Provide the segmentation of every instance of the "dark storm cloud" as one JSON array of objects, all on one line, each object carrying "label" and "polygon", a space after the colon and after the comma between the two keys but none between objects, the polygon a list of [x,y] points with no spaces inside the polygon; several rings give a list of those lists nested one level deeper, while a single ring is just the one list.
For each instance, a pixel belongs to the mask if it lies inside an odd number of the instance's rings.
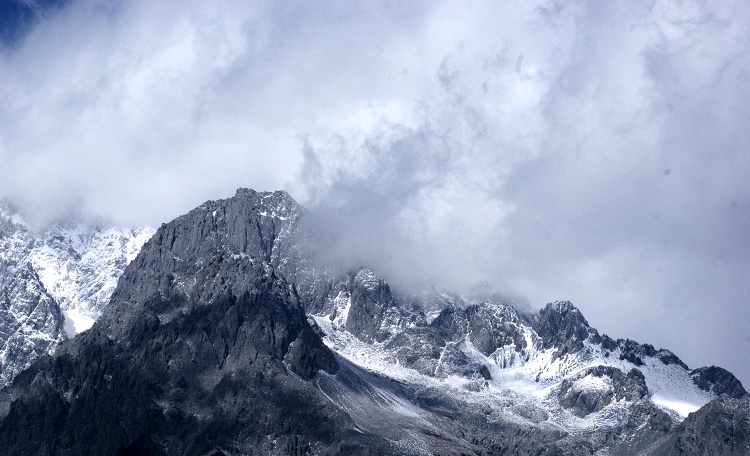
[{"label": "dark storm cloud", "polygon": [[715,3],[667,0],[651,2],[570,1],[455,3],[277,3],[123,2],[75,2],[34,25],[17,47],[3,54],[0,69],[0,192],[43,218],[73,208],[127,222],[158,224],[208,199],[230,196],[236,187],[285,188],[311,209],[311,218],[328,233],[321,247],[328,259],[344,265],[369,264],[401,287],[435,280],[465,291],[480,282],[527,298],[536,308],[553,299],[572,299],[595,326],[615,337],[629,337],[673,349],[691,365],[722,364],[750,384],[746,339],[750,333],[750,242],[750,118],[750,12],[742,1]]}]

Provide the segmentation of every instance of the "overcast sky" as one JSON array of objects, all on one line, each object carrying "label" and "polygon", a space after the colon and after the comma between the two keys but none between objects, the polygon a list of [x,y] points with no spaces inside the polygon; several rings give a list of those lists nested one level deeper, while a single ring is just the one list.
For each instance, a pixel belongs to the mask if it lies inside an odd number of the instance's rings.
[{"label": "overcast sky", "polygon": [[716,364],[730,369],[750,388],[750,26],[747,1],[652,1],[328,2],[76,1],[10,2],[0,5],[0,196],[18,204],[37,224],[72,211],[109,218],[118,223],[158,225],[208,200],[232,196],[238,186],[264,190],[285,189],[309,208],[336,241],[330,248],[333,256],[371,266],[398,286],[433,280],[463,291],[481,283],[524,298],[536,309],[555,299],[571,299],[599,331],[671,349],[692,367]]}]

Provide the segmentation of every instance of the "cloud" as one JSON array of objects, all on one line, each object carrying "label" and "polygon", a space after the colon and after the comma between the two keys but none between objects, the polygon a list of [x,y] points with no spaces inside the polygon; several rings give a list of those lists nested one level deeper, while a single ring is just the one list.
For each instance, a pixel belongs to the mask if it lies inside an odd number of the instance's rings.
[{"label": "cloud", "polygon": [[461,288],[481,281],[523,295],[536,305],[566,297],[576,302],[599,328],[617,337],[627,336],[673,348],[692,365],[722,361],[746,380],[749,373],[739,357],[748,354],[740,342],[748,330],[747,286],[742,278],[750,269],[750,245],[741,240],[750,232],[750,196],[747,125],[748,87],[747,15],[736,9],[713,9],[697,3],[609,4],[579,2],[553,5],[505,18],[516,27],[506,36],[478,28],[477,33],[500,45],[493,47],[477,40],[461,42],[440,61],[419,103],[403,121],[381,121],[366,134],[337,135],[328,142],[308,143],[301,181],[313,192],[311,200],[343,233],[327,249],[352,263],[374,264],[397,282],[434,280]]},{"label": "cloud", "polygon": [[433,280],[461,289],[482,282],[525,297],[537,308],[552,299],[572,299],[595,326],[615,337],[629,337],[673,349],[691,365],[722,364],[750,384],[745,337],[749,335],[750,210],[750,118],[750,13],[741,1],[710,3],[694,1],[614,2],[582,1],[476,2],[469,7],[450,2],[284,3],[120,2],[80,0],[42,17],[17,45],[1,52],[0,74],[0,192],[44,220],[75,209],[125,222],[157,225],[209,199],[226,197],[242,185],[260,190],[286,188],[311,210],[311,218],[329,234],[321,248],[333,262],[371,265],[400,287]]}]

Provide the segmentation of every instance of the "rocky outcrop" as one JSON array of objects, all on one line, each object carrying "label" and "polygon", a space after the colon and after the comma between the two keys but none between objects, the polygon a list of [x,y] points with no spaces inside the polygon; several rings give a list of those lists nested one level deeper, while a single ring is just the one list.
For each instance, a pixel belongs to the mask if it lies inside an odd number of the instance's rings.
[{"label": "rocky outcrop", "polygon": [[563,380],[559,387],[557,394],[560,405],[572,411],[576,416],[583,417],[601,410],[614,401],[627,401],[631,402],[641,400],[649,394],[643,374],[638,369],[633,369],[626,374],[619,369],[609,366],[597,366],[585,369],[577,374]]},{"label": "rocky outcrop", "polygon": [[675,354],[668,350],[664,349],[657,350],[651,344],[641,344],[629,339],[618,339],[613,346],[620,350],[620,359],[629,361],[637,366],[643,366],[643,359],[649,357],[657,359],[666,365],[674,364],[678,365],[687,370],[688,366],[678,358]]},{"label": "rocky outcrop", "polygon": [[385,349],[394,355],[400,364],[412,368],[425,375],[436,375],[437,368],[446,344],[445,340],[432,327],[419,327],[406,329],[393,337],[384,344]]},{"label": "rocky outcrop", "polygon": [[653,454],[668,456],[718,455],[737,456],[750,454],[750,397],[746,396],[738,399],[727,396],[722,396],[705,405],[698,411],[689,415],[683,422],[678,425],[673,435],[655,450]]},{"label": "rocky outcrop", "polygon": [[730,397],[738,399],[748,394],[739,380],[735,376],[725,369],[715,366],[697,368],[691,372],[691,377],[694,383],[702,390],[713,393],[717,395],[726,395]]},{"label": "rocky outcrop", "polygon": [[488,302],[469,304],[466,308],[452,306],[446,308],[428,324],[424,320],[414,319],[407,328],[395,333],[385,344],[386,349],[395,354],[401,363],[427,375],[442,377],[453,375],[469,378],[480,378],[489,379],[491,375],[487,367],[471,359],[466,353],[474,349],[486,356],[494,355],[498,349],[510,347],[511,356],[503,355],[507,362],[513,362],[516,356],[523,357],[528,344],[517,311],[509,306]]},{"label": "rocky outcrop", "polygon": [[486,366],[480,363],[472,361],[455,343],[449,343],[442,352],[434,374],[438,377],[446,377],[452,375],[473,379],[477,379],[481,378],[487,380],[491,379],[491,374]]},{"label": "rocky outcrop", "polygon": [[562,353],[575,353],[583,349],[583,342],[589,338],[594,332],[580,311],[568,301],[559,301],[547,304],[533,319],[532,327],[542,339],[544,348],[556,348]]},{"label": "rocky outcrop", "polygon": [[457,341],[467,337],[470,342],[482,353],[488,357],[500,347],[512,345],[515,350],[521,352],[527,345],[517,311],[513,307],[487,302],[468,305],[465,309],[454,307],[445,308],[429,325],[433,327],[448,341]]}]

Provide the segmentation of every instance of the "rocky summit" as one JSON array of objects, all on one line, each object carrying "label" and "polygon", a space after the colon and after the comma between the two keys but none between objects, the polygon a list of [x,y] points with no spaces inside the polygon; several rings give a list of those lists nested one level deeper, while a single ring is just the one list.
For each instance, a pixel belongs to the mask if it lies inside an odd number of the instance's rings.
[{"label": "rocky summit", "polygon": [[[306,211],[284,192],[261,193],[241,188],[233,198],[209,202],[160,227],[124,270],[111,297],[92,328],[69,340],[50,339],[35,361],[0,392],[0,449],[7,455],[185,455],[205,456],[264,455],[655,455],[750,454],[750,398],[739,381],[726,370],[714,366],[691,369],[672,352],[626,339],[613,339],[596,331],[570,301],[553,302],[536,312],[523,311],[501,297],[469,299],[437,289],[415,295],[394,293],[386,280],[367,268],[339,272],[319,266],[305,246],[315,242],[315,234],[302,226]],[[29,265],[6,261],[2,267],[14,273],[0,277],[6,305],[24,309],[53,334],[60,334],[65,319]]]}]

